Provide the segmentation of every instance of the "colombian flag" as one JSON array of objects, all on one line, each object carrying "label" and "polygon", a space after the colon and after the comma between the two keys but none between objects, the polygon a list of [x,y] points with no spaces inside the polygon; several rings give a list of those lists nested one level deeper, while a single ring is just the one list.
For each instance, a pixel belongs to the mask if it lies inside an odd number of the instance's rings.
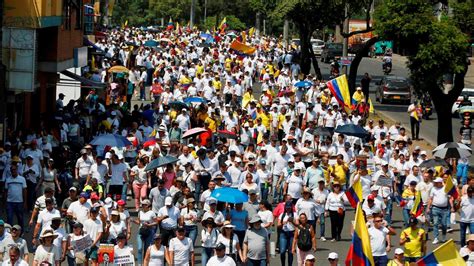
[{"label": "colombian flag", "polygon": [[226,28],[227,28],[226,17],[224,17],[219,26],[219,31],[222,35],[224,33]]},{"label": "colombian flag", "polygon": [[251,46],[246,45],[242,43],[237,40],[235,40],[231,43],[230,48],[235,51],[240,55],[252,55],[256,50],[256,48]]},{"label": "colombian flag", "polygon": [[348,86],[346,75],[345,74],[338,77],[327,82],[326,84],[333,95],[336,99],[340,106],[344,106],[347,113],[351,112],[351,98]]},{"label": "colombian flag", "polygon": [[250,28],[248,33],[250,33],[248,35],[252,37],[255,31],[255,28],[253,27],[251,28]]},{"label": "colombian flag", "polygon": [[448,266],[453,265],[451,266],[458,265],[466,265],[466,262],[462,258],[459,253],[457,248],[454,243],[452,239],[451,239],[445,243],[434,250],[433,252],[416,262],[418,266],[428,266],[443,265]]},{"label": "colombian flag", "polygon": [[353,208],[356,208],[358,203],[362,201],[362,196],[363,198],[362,192],[362,188],[361,181],[359,178],[349,189],[345,191],[346,196],[350,203]]},{"label": "colombian flag", "polygon": [[416,217],[420,216],[423,212],[424,206],[423,207],[423,202],[421,197],[421,193],[422,192],[418,191],[415,197],[414,205],[413,206],[410,212],[410,214]]},{"label": "colombian flag", "polygon": [[170,17],[170,19],[167,26],[166,30],[170,30],[169,31],[173,29],[174,27],[174,25],[172,20]]},{"label": "colombian flag", "polygon": [[456,199],[459,197],[459,194],[456,187],[453,182],[451,176],[449,176],[446,181],[445,189],[445,193],[452,196],[455,200]]},{"label": "colombian flag", "polygon": [[352,242],[345,262],[346,266],[373,266],[374,262],[372,254],[371,245],[367,227],[365,221],[360,203],[357,205],[355,217],[354,231],[352,237]]}]

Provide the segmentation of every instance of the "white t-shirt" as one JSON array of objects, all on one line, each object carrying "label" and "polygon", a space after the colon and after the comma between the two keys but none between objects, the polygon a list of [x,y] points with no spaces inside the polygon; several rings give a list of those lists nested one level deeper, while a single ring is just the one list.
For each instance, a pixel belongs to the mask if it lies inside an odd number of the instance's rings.
[{"label": "white t-shirt", "polygon": [[301,191],[303,187],[304,182],[301,176],[297,176],[291,175],[286,181],[286,182],[288,185],[288,192],[287,192],[293,199],[297,199],[301,198]]},{"label": "white t-shirt", "polygon": [[464,195],[461,199],[460,217],[460,221],[466,223],[470,223],[474,222],[474,198],[470,198],[468,195]]},{"label": "white t-shirt", "polygon": [[177,223],[180,217],[180,212],[178,208],[174,206],[173,205],[170,209],[167,206],[163,206],[158,212],[157,216],[160,217],[168,216],[169,217],[161,221],[161,226],[166,229],[173,229],[177,227]]},{"label": "white t-shirt", "polygon": [[34,257],[34,260],[38,262],[40,266],[42,262],[49,263],[49,265],[55,265],[55,262],[60,260],[61,255],[59,249],[59,248],[54,245],[48,248],[46,248],[42,245],[40,245],[36,250]]},{"label": "white t-shirt", "polygon": [[43,228],[50,227],[52,219],[56,217],[61,217],[61,216],[60,212],[56,209],[53,209],[51,212],[46,209],[40,211],[38,215],[37,223],[41,224]]},{"label": "white t-shirt", "polygon": [[[29,264],[25,261],[23,259],[19,258],[19,262],[18,260],[14,265],[15,266],[29,266]],[[13,266],[10,261],[10,259],[9,259],[5,261],[0,265],[5,266]]]},{"label": "white t-shirt", "polygon": [[77,222],[84,224],[85,221],[89,218],[89,214],[91,207],[91,205],[87,202],[86,201],[83,205],[78,200],[71,203],[67,211],[67,213],[71,214],[76,218]]},{"label": "white t-shirt", "polygon": [[233,234],[232,241],[232,252],[230,249],[230,239],[228,239],[221,234],[219,234],[216,245],[217,245],[220,243],[224,244],[226,248],[225,253],[226,254],[228,255],[233,254],[237,254],[237,243],[240,243],[236,234]]},{"label": "white t-shirt", "polygon": [[258,214],[260,217],[262,221],[262,225],[265,224],[273,222],[274,216],[273,218],[273,214],[270,210],[267,210],[263,211],[259,211]]},{"label": "white t-shirt", "polygon": [[295,231],[295,227],[292,223],[288,222],[289,217],[293,217],[293,222],[295,222],[295,219],[299,219],[297,218],[298,216],[296,212],[295,212],[291,215],[285,212],[281,214],[280,215],[278,218],[279,222],[280,220],[283,225],[282,228],[282,230],[287,232],[294,231]]},{"label": "white t-shirt", "polygon": [[220,258],[216,255],[212,257],[211,257],[207,263],[206,266],[235,266],[236,264],[232,258],[228,256],[225,255],[221,258]]},{"label": "white t-shirt", "polygon": [[194,252],[194,249],[191,238],[186,237],[182,240],[180,240],[176,237],[170,240],[169,245],[169,251],[174,252],[174,265],[179,265],[188,266],[190,258],[191,252]]},{"label": "white t-shirt", "polygon": [[126,226],[125,222],[120,220],[117,223],[111,222],[109,229],[109,233],[108,240],[116,239],[118,235],[119,234],[125,231],[127,227]]},{"label": "white t-shirt", "polygon": [[377,229],[373,226],[368,229],[373,256],[383,256],[387,255],[386,250],[386,237],[389,232],[388,228],[383,227],[379,229]]},{"label": "white t-shirt", "polygon": [[311,199],[307,200],[303,198],[301,198],[296,202],[295,206],[298,216],[298,218],[301,213],[305,213],[307,217],[308,220],[315,220],[317,215],[318,215],[316,203]]},{"label": "white t-shirt", "polygon": [[158,250],[155,245],[151,245],[149,248],[150,252],[150,258],[149,265],[160,266],[164,265],[165,255],[165,248],[162,244]]},{"label": "white t-shirt", "polygon": [[[94,220],[90,219],[87,219],[83,224],[83,228],[84,232],[88,234],[94,242],[96,240],[98,235],[103,232],[103,228],[102,223],[103,222],[98,219]],[[97,248],[99,244],[99,242],[97,242]]]},{"label": "white t-shirt", "polygon": [[117,164],[111,164],[111,178],[110,185],[123,185],[124,183],[124,175],[123,175],[127,170],[127,168],[125,164],[124,163],[121,163]]},{"label": "white t-shirt", "polygon": [[448,206],[448,199],[447,195],[444,190],[444,186],[440,188],[434,187],[433,187],[430,193],[430,197],[432,198],[432,205],[438,207],[443,208]]},{"label": "white t-shirt", "polygon": [[135,174],[134,181],[135,182],[136,182],[139,184],[143,184],[147,182],[147,172],[145,171],[145,167],[141,168],[140,168],[136,165],[130,170]]},{"label": "white t-shirt", "polygon": [[121,248],[117,245],[115,245],[114,248],[114,265],[129,265],[131,264],[126,262],[129,261],[131,261],[131,259],[133,255],[133,248],[129,246],[124,246],[124,248]]}]

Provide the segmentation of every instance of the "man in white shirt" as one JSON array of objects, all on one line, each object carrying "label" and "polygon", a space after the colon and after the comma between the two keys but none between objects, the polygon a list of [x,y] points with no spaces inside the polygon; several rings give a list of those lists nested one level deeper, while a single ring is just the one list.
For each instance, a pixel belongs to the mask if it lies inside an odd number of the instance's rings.
[{"label": "man in white shirt", "polygon": [[184,107],[181,111],[181,114],[178,115],[176,119],[176,120],[178,123],[179,128],[181,128],[182,132],[186,132],[190,127],[191,126],[189,114],[188,116],[187,111]]},{"label": "man in white shirt", "polygon": [[55,209],[54,206],[54,201],[50,198],[45,199],[46,207],[44,210],[40,211],[38,217],[36,225],[34,230],[33,237],[33,243],[37,243],[36,242],[40,232],[41,228],[46,228],[50,227],[53,219],[57,217],[61,217],[59,210]]},{"label": "man in white shirt", "polygon": [[5,191],[7,207],[7,222],[12,225],[14,216],[16,216],[20,226],[24,226],[24,210],[27,210],[27,193],[26,189],[27,189],[26,179],[18,174],[18,165],[12,165],[10,169],[10,175],[6,177],[5,184]]},{"label": "man in white shirt", "polygon": [[79,188],[81,190],[84,188],[85,184],[90,173],[90,169],[94,162],[89,158],[86,150],[82,148],[81,153],[81,157],[76,161],[75,170],[75,177],[79,182],[80,183]]},{"label": "man in white shirt", "polygon": [[180,218],[180,210],[173,205],[172,197],[166,197],[165,202],[165,206],[161,208],[158,212],[157,216],[157,220],[160,226],[160,230],[163,239],[163,243],[168,243],[168,240],[174,236],[174,232],[178,226],[178,222]]},{"label": "man in white shirt", "polygon": [[369,227],[368,231],[370,239],[370,244],[371,244],[374,262],[374,265],[388,265],[388,260],[387,253],[391,251],[391,246],[390,235],[396,234],[384,226],[383,221],[384,223],[382,216],[378,215],[373,218],[373,226]]},{"label": "man in white shirt", "polygon": [[98,249],[99,245],[103,232],[103,225],[101,220],[97,219],[99,212],[99,208],[93,207],[90,211],[90,218],[85,221],[83,225],[84,233],[89,235],[93,242],[90,249],[86,254],[86,258],[92,261],[92,265],[97,265],[98,255]]},{"label": "man in white shirt", "polygon": [[170,265],[181,265],[183,266],[194,265],[195,256],[194,253],[194,247],[191,239],[185,236],[185,231],[184,227],[179,227],[176,231],[176,237],[171,239],[169,242],[169,251],[171,260]]},{"label": "man in white shirt", "polygon": [[454,202],[453,198],[448,195],[445,191],[443,183],[443,179],[440,177],[436,177],[433,181],[434,186],[430,193],[430,199],[428,205],[427,213],[431,212],[432,217],[434,222],[433,227],[433,233],[434,237],[433,244],[437,244],[441,241],[438,239],[439,233],[438,229],[441,227],[442,233],[441,242],[445,242],[446,238],[447,228],[447,218],[450,212],[450,205],[452,210],[454,213]]},{"label": "man in white shirt", "polygon": [[127,182],[127,166],[119,160],[119,158],[117,154],[113,154],[111,160],[113,161],[110,165],[109,171],[110,179],[109,194],[111,194],[112,198],[116,198],[117,194],[118,195],[122,196],[122,191],[123,187]]},{"label": "man in white shirt", "polygon": [[460,228],[461,240],[460,245],[464,247],[466,240],[466,230],[468,227],[472,237],[473,236],[474,230],[474,187],[470,185],[467,189],[467,195],[463,195],[461,199],[458,204],[458,208],[456,208],[460,210]]},{"label": "man in white shirt", "polygon": [[206,265],[209,266],[235,266],[236,264],[233,259],[225,254],[226,247],[223,243],[219,243],[215,248],[215,255],[209,259],[209,260]]},{"label": "man in white shirt", "polygon": [[9,258],[4,261],[1,265],[4,266],[27,266],[29,265],[28,262],[27,262],[20,257],[20,249],[16,246],[10,246],[8,254],[9,254]]},{"label": "man in white shirt", "polygon": [[88,193],[82,192],[79,197],[79,200],[72,202],[69,207],[67,211],[67,215],[71,220],[75,220],[80,223],[83,224],[89,218],[89,214],[91,206],[87,201],[89,197]]}]

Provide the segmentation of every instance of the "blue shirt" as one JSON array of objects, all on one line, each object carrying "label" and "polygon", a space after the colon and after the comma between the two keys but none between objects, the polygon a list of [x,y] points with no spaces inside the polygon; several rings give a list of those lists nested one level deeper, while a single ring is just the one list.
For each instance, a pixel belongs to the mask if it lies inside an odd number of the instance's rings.
[{"label": "blue shirt", "polygon": [[233,209],[230,213],[231,218],[231,222],[235,227],[236,225],[235,230],[238,231],[244,231],[247,229],[246,220],[248,217],[248,212],[244,210],[240,211]]},{"label": "blue shirt", "polygon": [[26,180],[24,177],[17,175],[19,176],[15,177],[10,176],[6,178],[5,184],[5,188],[7,188],[8,189],[7,194],[7,202],[12,203],[23,203],[23,189],[27,188]]},{"label": "blue shirt", "polygon": [[322,168],[320,167],[314,168],[316,167],[311,166],[306,169],[306,172],[303,181],[304,181],[304,185],[307,186],[311,189],[318,187],[318,183],[320,180],[324,180],[324,173]]}]

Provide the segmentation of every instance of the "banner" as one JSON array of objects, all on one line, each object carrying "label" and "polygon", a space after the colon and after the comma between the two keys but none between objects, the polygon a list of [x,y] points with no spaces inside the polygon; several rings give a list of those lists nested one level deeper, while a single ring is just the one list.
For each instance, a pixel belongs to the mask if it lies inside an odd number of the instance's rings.
[{"label": "banner", "polygon": [[71,244],[74,250],[74,252],[80,252],[84,251],[92,246],[93,242],[93,241],[88,234],[83,237],[79,239],[71,241]]},{"label": "banner", "polygon": [[100,244],[98,251],[98,262],[101,263],[107,262],[112,263],[114,262],[114,245],[112,244]]}]

